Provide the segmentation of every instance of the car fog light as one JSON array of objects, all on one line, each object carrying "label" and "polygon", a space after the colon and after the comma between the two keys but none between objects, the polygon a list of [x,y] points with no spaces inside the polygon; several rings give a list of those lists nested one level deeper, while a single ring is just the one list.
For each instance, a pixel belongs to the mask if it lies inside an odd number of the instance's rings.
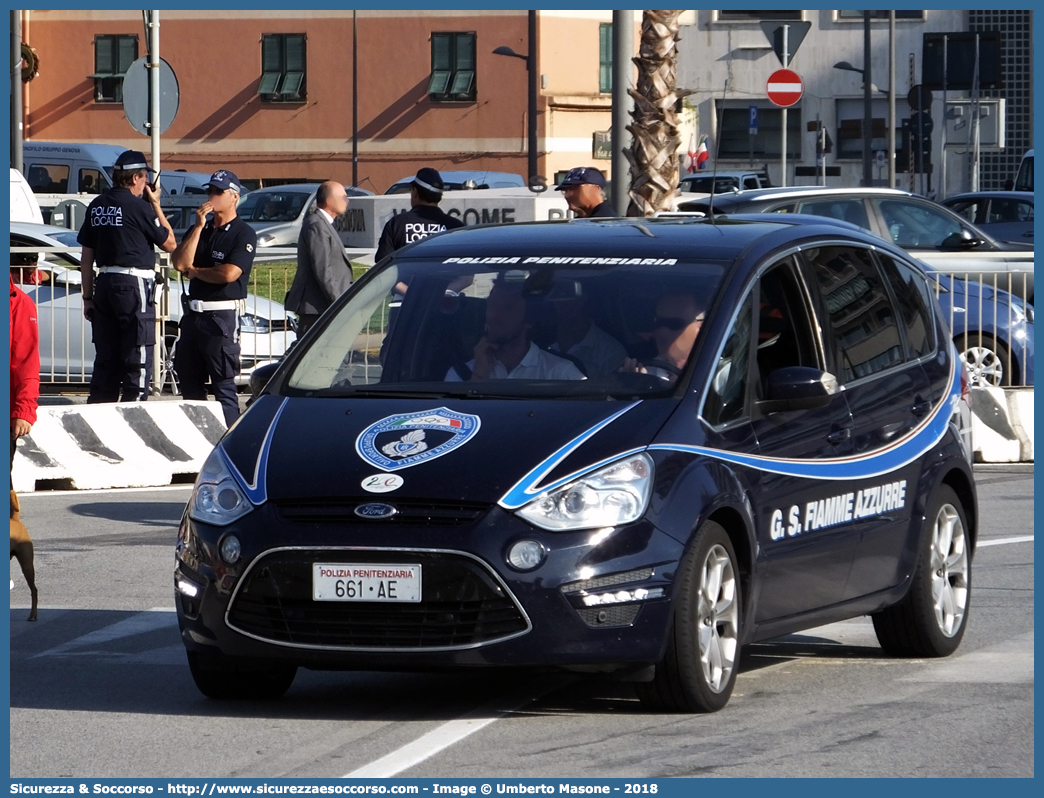
[{"label": "car fog light", "polygon": [[235,564],[241,556],[241,544],[237,537],[233,535],[229,535],[222,540],[219,547],[221,559],[229,565]]},{"label": "car fog light", "polygon": [[539,542],[527,539],[519,541],[513,544],[508,552],[507,561],[512,568],[521,571],[528,571],[537,567],[544,561],[546,554],[544,547]]},{"label": "car fog light", "polygon": [[179,592],[190,598],[196,597],[200,593],[200,588],[191,582],[183,578],[179,578],[177,581],[176,586]]}]

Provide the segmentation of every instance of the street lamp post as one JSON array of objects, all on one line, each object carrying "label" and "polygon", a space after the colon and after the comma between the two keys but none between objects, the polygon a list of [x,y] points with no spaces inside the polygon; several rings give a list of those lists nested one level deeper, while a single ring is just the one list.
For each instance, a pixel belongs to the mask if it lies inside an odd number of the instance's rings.
[{"label": "street lamp post", "polygon": [[526,66],[528,74],[528,97],[527,130],[528,169],[527,184],[532,184],[533,178],[538,175],[537,126],[536,116],[537,112],[537,76],[536,53],[536,11],[531,9],[528,13],[528,55],[523,55],[515,52],[511,47],[501,46],[493,50],[493,54],[515,57],[526,61]]},{"label": "street lamp post", "polygon": [[871,93],[875,91],[890,97],[890,93],[886,90],[880,89],[874,84],[870,82],[868,70],[858,68],[846,61],[835,63],[834,68],[841,70],[859,73],[863,78],[864,94],[863,142],[863,177],[864,185],[872,186],[872,114]]}]

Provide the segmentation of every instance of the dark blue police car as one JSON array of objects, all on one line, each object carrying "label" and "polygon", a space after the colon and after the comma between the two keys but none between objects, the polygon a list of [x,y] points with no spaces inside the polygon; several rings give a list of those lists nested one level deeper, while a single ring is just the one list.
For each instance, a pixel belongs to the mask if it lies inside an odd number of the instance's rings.
[{"label": "dark blue police car", "polygon": [[414,669],[491,666],[547,666],[605,672],[633,682],[647,706],[676,711],[714,711],[728,703],[744,644],[869,613],[883,649],[899,656],[946,656],[957,648],[967,624],[978,503],[971,465],[966,376],[922,269],[902,251],[872,235],[814,218],[761,216],[716,221],[691,219],[596,220],[464,229],[419,241],[374,268],[322,317],[213,451],[198,478],[179,530],[175,574],[178,619],[196,686],[210,698],[273,698],[287,691],[298,669]]}]

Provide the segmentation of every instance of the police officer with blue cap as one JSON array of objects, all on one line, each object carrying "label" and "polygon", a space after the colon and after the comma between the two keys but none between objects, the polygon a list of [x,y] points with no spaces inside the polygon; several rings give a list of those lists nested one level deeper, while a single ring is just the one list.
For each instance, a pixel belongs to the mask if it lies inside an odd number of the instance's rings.
[{"label": "police officer with blue cap", "polygon": [[555,189],[561,191],[569,207],[578,218],[602,217],[618,217],[617,211],[605,200],[604,191],[607,182],[601,171],[593,167],[577,167],[570,170]]},{"label": "police officer with blue cap", "polygon": [[91,324],[96,354],[88,399],[88,403],[144,400],[148,398],[155,338],[155,246],[172,253],[176,245],[174,233],[160,206],[158,193],[148,182],[148,166],[143,152],[128,150],[117,156],[113,172],[113,188],[92,200],[76,240],[81,244],[81,285],[84,316]]},{"label": "police officer with blue cap", "polygon": [[235,379],[240,369],[239,316],[244,311],[249,279],[256,248],[256,232],[236,214],[242,187],[237,176],[229,170],[217,170],[204,188],[209,199],[196,211],[196,220],[174,252],[173,265],[189,282],[189,292],[181,294],[184,312],[174,364],[185,399],[206,399],[208,378],[215,398],[221,403],[226,424],[230,426],[240,415]]}]

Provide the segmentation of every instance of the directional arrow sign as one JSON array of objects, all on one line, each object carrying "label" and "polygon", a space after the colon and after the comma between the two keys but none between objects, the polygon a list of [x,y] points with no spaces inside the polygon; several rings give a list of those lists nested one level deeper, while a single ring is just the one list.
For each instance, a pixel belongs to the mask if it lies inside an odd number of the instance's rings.
[{"label": "directional arrow sign", "polygon": [[767,83],[767,95],[771,102],[780,107],[790,107],[799,101],[803,93],[803,87],[801,79],[794,71],[786,69],[780,69],[771,74]]}]

